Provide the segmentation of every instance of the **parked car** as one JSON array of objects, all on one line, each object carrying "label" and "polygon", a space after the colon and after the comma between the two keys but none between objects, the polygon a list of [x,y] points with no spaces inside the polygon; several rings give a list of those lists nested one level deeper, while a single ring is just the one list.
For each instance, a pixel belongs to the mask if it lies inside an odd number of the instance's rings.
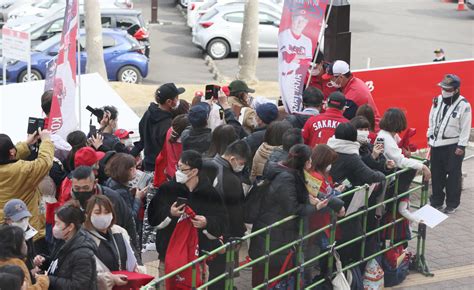
[{"label": "parked car", "polygon": [[[240,2],[239,4],[225,5],[216,7],[201,17],[193,32],[193,43],[204,50],[214,59],[222,59],[228,56],[229,53],[240,51],[240,43],[244,14],[244,5]],[[259,51],[278,51],[278,36],[281,14],[269,8],[264,5],[260,4],[259,9]]]},{"label": "parked car", "polygon": [[2,26],[8,19],[9,13],[14,10],[22,6],[26,5],[30,5],[34,3],[40,2],[42,0],[0,0],[0,26]]},{"label": "parked car", "polygon": [[197,17],[197,12],[200,6],[202,6],[205,2],[205,0],[190,0],[188,1],[187,12],[187,23],[188,27],[193,27]]},{"label": "parked car", "polygon": [[467,0],[466,3],[466,4],[468,7],[469,8],[472,10],[474,10],[474,0]]},{"label": "parked car", "polygon": [[[149,59],[144,55],[144,47],[139,44],[134,38],[124,31],[108,29],[103,29],[103,38],[104,58],[108,79],[112,81],[118,81],[130,83],[140,83],[148,74]],[[61,35],[57,34],[51,38],[41,43],[35,47],[31,56],[31,80],[39,80],[44,79],[47,69],[47,63],[57,56],[59,50]],[[26,62],[10,61],[7,70],[7,83],[26,82],[28,79]],[[81,73],[85,73],[87,58],[87,53],[85,50],[85,31],[81,29],[79,42],[81,46],[80,59],[81,57],[81,65],[80,69]]]},{"label": "parked car", "polygon": [[[40,42],[48,39],[57,34],[62,32],[62,30],[64,19],[64,10],[62,10],[47,18],[38,16],[27,16],[17,19],[9,20],[5,25],[6,27],[21,31],[29,32],[32,40],[32,46],[34,46]],[[150,46],[146,24],[140,11],[131,9],[109,8],[103,8],[101,11],[101,20],[103,28],[118,28],[126,30],[137,24],[139,28],[130,33],[146,48],[146,55],[149,56]],[[80,9],[80,27],[84,27],[84,19],[83,6]]]},{"label": "parked car", "polygon": [[181,6],[181,7],[186,9],[188,6],[188,2],[190,1],[186,0],[176,0],[176,3]]}]

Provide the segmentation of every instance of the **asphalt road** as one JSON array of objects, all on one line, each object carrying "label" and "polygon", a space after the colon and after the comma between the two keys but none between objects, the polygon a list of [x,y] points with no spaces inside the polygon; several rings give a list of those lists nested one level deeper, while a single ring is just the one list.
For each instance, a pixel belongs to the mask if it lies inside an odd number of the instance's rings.
[{"label": "asphalt road", "polygon": [[[159,0],[158,15],[159,21],[165,23],[162,25],[149,25],[151,46],[149,73],[148,77],[144,80],[143,84],[160,84],[169,82],[173,82],[183,84],[204,84],[213,82],[212,77],[204,63],[202,51],[192,44],[190,29],[185,25],[185,21],[181,13],[176,8],[175,0]],[[150,20],[151,10],[150,0],[134,0],[135,9],[141,9],[147,22]]]},{"label": "asphalt road", "polygon": [[[351,64],[353,70],[366,68],[369,57],[371,67],[378,67],[431,62],[434,56],[433,50],[440,47],[444,49],[448,60],[474,58],[474,10],[460,12],[456,11],[456,3],[444,3],[439,0],[387,0],[383,1],[373,0],[353,0],[351,4],[351,21],[352,41]],[[190,31],[185,25],[183,16],[177,11],[173,0],[159,0],[159,20],[172,21],[173,25],[165,25],[152,28],[152,55],[150,73],[146,83],[161,83],[168,80],[184,83],[206,83],[212,80],[210,75],[202,60],[202,52],[192,44]],[[258,63],[257,74],[258,80],[271,81],[277,81],[277,53],[267,53],[260,56]],[[238,64],[237,54],[235,54],[224,60],[216,61],[218,68],[225,77],[232,78],[237,74]],[[149,0],[137,1],[136,7],[145,9],[145,16],[149,15]]]}]

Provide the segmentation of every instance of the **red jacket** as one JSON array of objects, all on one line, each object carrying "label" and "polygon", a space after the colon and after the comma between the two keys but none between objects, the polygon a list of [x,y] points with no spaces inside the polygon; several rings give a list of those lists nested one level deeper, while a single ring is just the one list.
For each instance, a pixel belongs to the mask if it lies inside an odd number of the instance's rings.
[{"label": "red jacket", "polygon": [[154,187],[159,187],[162,183],[166,182],[168,178],[174,178],[177,165],[181,155],[182,151],[182,143],[177,142],[173,143],[169,141],[172,133],[172,128],[170,127],[167,132],[166,136],[166,140],[160,153],[157,157],[155,163],[155,172],[154,179],[153,183]]},{"label": "red jacket", "polygon": [[[342,91],[345,96],[347,101],[349,101],[349,109],[347,109],[344,115],[349,118],[354,118],[357,108],[367,103],[374,111],[376,124],[376,131],[378,131],[378,124],[380,120],[380,114],[371,94],[369,89],[365,83],[360,78],[352,77],[345,86]],[[350,104],[352,101],[355,105],[352,109]]]},{"label": "red jacket", "polygon": [[349,122],[343,115],[342,111],[334,108],[327,108],[326,112],[319,115],[310,117],[305,124],[303,129],[303,133],[304,143],[308,145],[313,148],[318,144],[326,144],[329,138],[333,136],[336,128],[340,123],[344,123]]},{"label": "red jacket", "polygon": [[55,210],[63,205],[68,201],[71,199],[72,181],[69,177],[66,177],[62,182],[60,187],[58,190],[58,195],[57,202],[55,203],[47,203],[46,210],[46,223],[49,224],[54,225],[54,220]]},{"label": "red jacket", "polygon": [[[337,88],[331,88],[326,85],[329,83],[330,79],[326,80],[324,79],[319,75],[317,76],[311,76],[311,80],[310,81],[309,86],[317,88],[323,92],[324,96],[324,100],[326,100],[329,95],[333,92],[337,91]],[[305,85],[306,85],[309,75],[309,73],[308,73],[305,80]]]}]

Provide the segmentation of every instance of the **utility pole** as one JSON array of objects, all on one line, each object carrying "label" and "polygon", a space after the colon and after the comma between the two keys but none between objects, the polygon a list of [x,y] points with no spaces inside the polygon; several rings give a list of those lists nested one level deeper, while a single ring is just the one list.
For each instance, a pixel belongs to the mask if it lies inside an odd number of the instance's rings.
[{"label": "utility pole", "polygon": [[102,29],[100,8],[98,0],[85,0],[85,4],[84,8],[85,12],[86,45],[87,59],[86,68],[86,72],[89,73],[98,72],[104,80],[108,80],[105,66],[103,48]]},{"label": "utility pole", "polygon": [[151,3],[151,23],[158,23],[158,0],[152,0]]},{"label": "utility pole", "polygon": [[256,71],[258,58],[259,34],[259,13],[258,0],[246,0],[243,25],[240,44],[241,44],[238,63],[239,67],[238,79],[250,83],[257,83]]}]

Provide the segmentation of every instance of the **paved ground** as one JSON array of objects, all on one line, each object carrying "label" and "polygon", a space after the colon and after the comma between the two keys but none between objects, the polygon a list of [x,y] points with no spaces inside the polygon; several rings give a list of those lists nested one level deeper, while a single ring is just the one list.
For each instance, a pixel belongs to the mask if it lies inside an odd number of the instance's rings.
[{"label": "paved ground", "polygon": [[[430,62],[433,58],[433,49],[441,47],[445,50],[449,60],[474,57],[474,30],[473,26],[474,14],[472,10],[461,12],[455,11],[456,3],[444,3],[440,0],[388,0],[384,1],[370,0],[351,1],[352,57],[351,61],[352,69],[361,69],[367,67],[367,59],[371,57],[371,67],[377,67]],[[277,81],[277,53],[267,53],[260,56],[258,63],[257,76],[259,80],[272,81]],[[224,60],[215,61],[223,76],[233,77],[237,74],[238,60],[236,54]]]}]

